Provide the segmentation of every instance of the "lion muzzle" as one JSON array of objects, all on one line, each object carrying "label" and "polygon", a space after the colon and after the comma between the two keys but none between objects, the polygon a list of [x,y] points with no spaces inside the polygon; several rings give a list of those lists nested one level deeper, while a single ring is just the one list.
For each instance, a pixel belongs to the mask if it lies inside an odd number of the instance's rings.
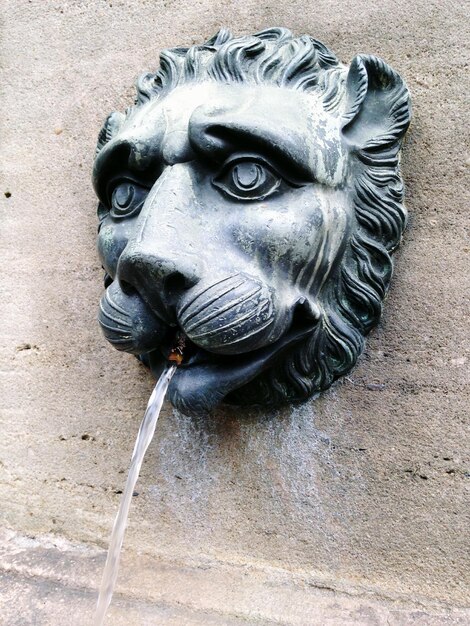
[{"label": "lion muzzle", "polygon": [[264,346],[276,340],[285,328],[284,316],[280,314],[280,308],[276,301],[275,293],[268,285],[251,277],[239,273],[223,278],[201,290],[178,309],[178,323],[193,343],[209,351],[221,354],[238,354]]},{"label": "lion muzzle", "polygon": [[135,292],[125,293],[116,280],[106,290],[101,298],[98,318],[100,326],[106,339],[118,350],[136,354],[141,354],[153,349],[163,341],[167,333],[167,326],[154,315],[139,295]]}]

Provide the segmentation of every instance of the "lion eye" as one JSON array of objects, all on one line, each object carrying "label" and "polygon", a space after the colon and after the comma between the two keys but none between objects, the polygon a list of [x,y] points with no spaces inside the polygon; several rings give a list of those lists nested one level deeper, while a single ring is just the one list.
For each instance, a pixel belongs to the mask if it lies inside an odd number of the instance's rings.
[{"label": "lion eye", "polygon": [[123,181],[116,186],[112,192],[111,197],[111,208],[110,212],[111,216],[117,219],[136,215],[141,209],[149,190],[131,181]]},{"label": "lion eye", "polygon": [[213,184],[221,189],[228,195],[237,199],[244,200],[257,200],[265,198],[275,191],[279,186],[282,180],[280,176],[276,174],[265,164],[252,160],[242,160],[235,163],[230,163],[225,166],[220,174],[214,179]]}]

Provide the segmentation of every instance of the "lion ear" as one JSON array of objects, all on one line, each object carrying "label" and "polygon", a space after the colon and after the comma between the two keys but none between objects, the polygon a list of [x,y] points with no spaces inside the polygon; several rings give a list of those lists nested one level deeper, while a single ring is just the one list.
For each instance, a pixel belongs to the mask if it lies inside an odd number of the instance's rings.
[{"label": "lion ear", "polygon": [[357,149],[364,150],[371,150],[390,147],[401,140],[409,126],[411,115],[411,104],[408,90],[405,83],[395,71],[383,61],[375,56],[367,55],[358,55],[352,60],[346,82],[346,111],[343,116],[342,132],[347,142]]},{"label": "lion ear", "polygon": [[99,133],[97,142],[96,151],[97,155],[101,150],[119,131],[125,119],[125,117],[122,113],[118,112],[112,112],[106,119]]}]

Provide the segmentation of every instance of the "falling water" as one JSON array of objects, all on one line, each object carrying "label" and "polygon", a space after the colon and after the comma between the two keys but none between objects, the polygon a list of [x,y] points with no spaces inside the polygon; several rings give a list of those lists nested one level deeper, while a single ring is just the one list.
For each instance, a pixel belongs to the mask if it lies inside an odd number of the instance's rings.
[{"label": "falling water", "polygon": [[[123,541],[130,505],[145,453],[153,437],[160,412],[169,383],[178,365],[169,363],[157,382],[149,400],[138,434],[132,455],[130,468],[119,509],[113,527],[105,566],[101,583],[94,621],[94,626],[102,626],[106,613],[111,601],[117,577],[121,549]],[[170,360],[178,362],[178,358]]]}]

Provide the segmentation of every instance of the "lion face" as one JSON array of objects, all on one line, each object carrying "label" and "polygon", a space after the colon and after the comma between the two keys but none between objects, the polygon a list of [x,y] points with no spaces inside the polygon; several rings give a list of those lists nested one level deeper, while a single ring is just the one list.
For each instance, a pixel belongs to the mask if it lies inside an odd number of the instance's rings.
[{"label": "lion face", "polygon": [[[267,402],[306,397],[343,373],[345,357],[330,346],[336,304],[348,316],[346,299],[337,289],[347,281],[344,267],[351,264],[351,244],[357,240],[358,224],[356,178],[361,174],[353,148],[358,134],[346,105],[341,116],[325,104],[326,97],[339,99],[341,88],[309,91],[261,81],[214,80],[214,76],[201,80],[181,80],[155,97],[149,97],[125,117],[115,113],[108,119],[100,137],[94,175],[95,188],[100,199],[98,249],[109,283],[100,305],[100,323],[107,339],[117,348],[139,355],[159,375],[176,333],[182,331],[189,340],[188,357],[173,377],[169,393],[173,404],[186,411],[205,412],[224,399],[236,402]],[[310,372],[331,367],[331,358],[338,360],[336,370],[319,384]],[[363,336],[367,329],[359,306],[355,326]],[[315,364],[309,363],[314,343],[321,343]],[[347,363],[349,369],[355,360],[355,355]]]}]

